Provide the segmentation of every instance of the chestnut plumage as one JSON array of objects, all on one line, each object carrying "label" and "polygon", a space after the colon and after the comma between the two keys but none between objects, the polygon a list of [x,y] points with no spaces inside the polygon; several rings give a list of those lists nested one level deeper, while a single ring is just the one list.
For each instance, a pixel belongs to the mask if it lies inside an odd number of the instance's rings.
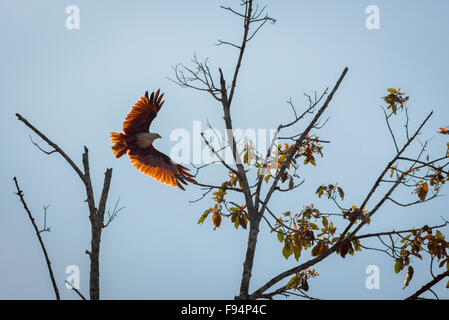
[{"label": "chestnut plumage", "polygon": [[170,157],[154,148],[153,143],[155,139],[160,138],[159,134],[149,132],[150,126],[156,116],[164,103],[162,100],[164,94],[160,94],[160,89],[153,93],[148,97],[148,90],[133,107],[125,119],[122,133],[111,132],[110,136],[112,145],[112,150],[116,158],[119,158],[127,152],[133,166],[145,174],[152,177],[158,181],[185,190],[182,184],[186,185],[189,182],[195,182],[192,175],[188,173],[189,169],[171,160]]}]

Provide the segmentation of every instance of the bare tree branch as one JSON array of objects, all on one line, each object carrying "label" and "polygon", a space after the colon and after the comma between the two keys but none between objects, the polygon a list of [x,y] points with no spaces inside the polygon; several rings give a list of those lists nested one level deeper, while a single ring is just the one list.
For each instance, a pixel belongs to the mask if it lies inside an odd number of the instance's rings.
[{"label": "bare tree branch", "polygon": [[82,300],[87,300],[84,296],[77,288],[72,285],[72,283],[66,280],[65,279],[65,283],[66,283],[72,287],[72,291],[73,290],[79,295]]},{"label": "bare tree branch", "polygon": [[20,188],[16,177],[14,177],[13,180],[15,184],[17,191],[16,195],[18,195],[22,203],[30,221],[34,229],[42,250],[45,258],[49,273],[52,284],[57,301],[58,300],[60,300],[60,296],[59,292],[51,265],[51,262],[48,255],[47,251],[40,234],[39,230],[31,213],[25,201],[23,192]]},{"label": "bare tree branch", "polygon": [[433,286],[444,278],[448,276],[449,276],[449,270],[446,271],[440,274],[426,284],[413,294],[406,298],[405,300],[415,300],[419,298],[419,294],[420,295],[425,292],[431,290],[432,285]]},{"label": "bare tree branch", "polygon": [[[412,228],[404,230],[396,231],[395,230],[383,232],[373,233],[356,236],[353,238],[357,239],[361,239],[375,237],[389,235],[398,235],[404,233],[408,233],[417,229]],[[447,226],[449,223],[449,222],[446,222],[443,224],[430,227],[428,228],[431,229],[438,229]]]},{"label": "bare tree branch", "polygon": [[65,153],[61,148],[49,139],[18,113],[16,113],[17,118],[21,121],[32,130],[48,144],[52,147],[65,159],[78,175],[83,182],[84,182],[84,175],[82,172],[70,158]]},{"label": "bare tree branch", "polygon": [[[64,158],[79,176],[85,187],[89,212],[89,217],[91,224],[91,247],[90,251],[85,250],[88,254],[90,259],[90,297],[92,300],[96,300],[100,299],[99,268],[99,258],[101,235],[102,230],[104,227],[104,216],[108,194],[112,177],[112,168],[108,168],[105,173],[104,182],[98,209],[96,208],[94,195],[90,173],[88,148],[84,146],[84,152],[82,156],[82,160],[84,172],[79,168],[69,156],[57,145],[36,128],[17,112],[16,117],[21,121],[38,135],[57,152]],[[47,154],[51,154],[53,152],[46,152],[38,146],[39,149]]]}]

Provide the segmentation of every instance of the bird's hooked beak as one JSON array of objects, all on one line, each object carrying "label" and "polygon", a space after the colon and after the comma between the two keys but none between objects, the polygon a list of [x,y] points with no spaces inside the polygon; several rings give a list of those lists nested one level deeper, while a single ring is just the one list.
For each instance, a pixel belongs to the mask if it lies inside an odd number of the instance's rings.
[{"label": "bird's hooked beak", "polygon": [[157,134],[157,138],[163,138],[158,134]]}]

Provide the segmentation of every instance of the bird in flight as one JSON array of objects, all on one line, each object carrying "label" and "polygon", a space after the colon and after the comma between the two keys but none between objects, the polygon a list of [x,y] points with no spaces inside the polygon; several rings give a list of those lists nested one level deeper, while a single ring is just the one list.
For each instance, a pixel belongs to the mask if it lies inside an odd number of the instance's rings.
[{"label": "bird in flight", "polygon": [[160,89],[156,93],[154,91],[149,98],[147,90],[144,96],[135,104],[125,119],[122,133],[111,132],[110,136],[112,145],[112,150],[116,158],[119,158],[127,152],[133,166],[145,174],[152,177],[158,181],[185,190],[182,184],[187,185],[187,182],[196,183],[192,175],[188,173],[189,169],[171,160],[170,157],[159,151],[153,146],[154,141],[162,136],[149,131],[151,123],[158,113],[164,103],[162,100],[164,94],[160,94]]}]

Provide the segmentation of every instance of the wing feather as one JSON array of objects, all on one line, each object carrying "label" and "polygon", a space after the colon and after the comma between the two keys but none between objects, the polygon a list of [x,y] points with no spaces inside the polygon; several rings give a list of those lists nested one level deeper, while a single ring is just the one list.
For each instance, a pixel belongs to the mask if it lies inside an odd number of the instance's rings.
[{"label": "wing feather", "polygon": [[164,94],[160,95],[160,89],[155,93],[153,92],[149,98],[148,95],[148,91],[145,92],[145,96],[141,97],[135,104],[131,110],[126,117],[123,126],[123,131],[127,134],[131,133],[144,132],[148,132],[152,121],[156,117],[158,112],[162,106],[164,102],[162,98]]},{"label": "wing feather", "polygon": [[138,169],[143,173],[154,178],[159,182],[183,189],[185,188],[180,184],[187,184],[186,180],[194,184],[195,181],[192,175],[187,172],[189,169],[172,161],[168,156],[158,151],[152,145],[148,148],[129,151],[128,155],[134,167]]}]

